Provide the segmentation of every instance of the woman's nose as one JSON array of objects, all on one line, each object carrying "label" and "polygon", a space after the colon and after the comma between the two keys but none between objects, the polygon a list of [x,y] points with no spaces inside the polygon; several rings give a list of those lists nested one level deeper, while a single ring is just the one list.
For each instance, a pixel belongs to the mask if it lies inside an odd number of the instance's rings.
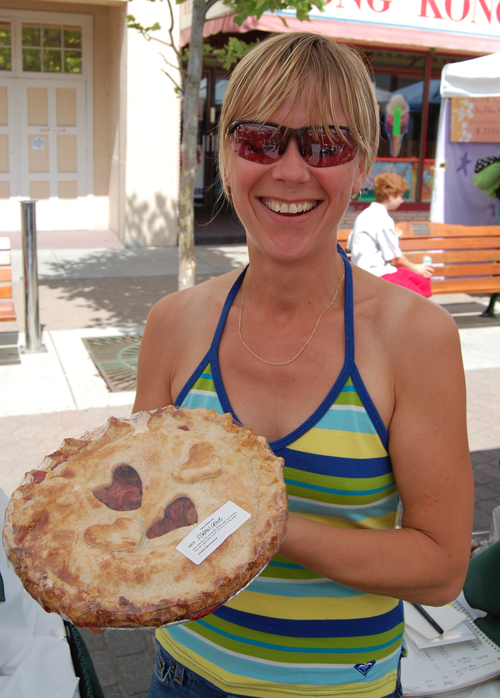
[{"label": "woman's nose", "polygon": [[304,159],[300,153],[299,147],[295,137],[290,137],[285,150],[273,166],[273,174],[277,179],[281,179],[287,181],[300,182],[309,180],[310,174],[309,169]]}]

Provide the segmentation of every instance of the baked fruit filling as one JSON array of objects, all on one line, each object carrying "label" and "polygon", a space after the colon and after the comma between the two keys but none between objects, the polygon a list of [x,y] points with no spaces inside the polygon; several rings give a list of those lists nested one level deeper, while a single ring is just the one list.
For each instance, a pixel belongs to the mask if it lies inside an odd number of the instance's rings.
[{"label": "baked fruit filling", "polygon": [[165,513],[163,519],[154,523],[146,532],[146,538],[151,539],[156,538],[164,535],[178,528],[198,523],[198,516],[196,508],[192,501],[187,497],[179,497],[165,508]]},{"label": "baked fruit filling", "polygon": [[139,509],[142,504],[142,483],[141,478],[137,471],[131,466],[127,464],[120,464],[114,469],[112,477],[112,482],[110,486],[96,488],[92,493],[99,501],[109,508],[116,511],[129,511]]}]

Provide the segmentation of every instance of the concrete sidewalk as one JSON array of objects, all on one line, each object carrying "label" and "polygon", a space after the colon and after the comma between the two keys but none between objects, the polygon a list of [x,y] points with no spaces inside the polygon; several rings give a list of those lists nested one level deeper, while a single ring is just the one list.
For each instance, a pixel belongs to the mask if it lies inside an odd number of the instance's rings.
[{"label": "concrete sidewalk", "polygon": [[[86,232],[69,234],[39,233],[40,315],[46,352],[20,355],[20,364],[0,365],[1,400],[0,405],[0,485],[8,495],[17,487],[24,473],[38,465],[46,454],[58,448],[64,437],[74,436],[100,425],[111,415],[124,416],[130,414],[134,395],[132,391],[110,392],[82,343],[82,338],[141,334],[150,308],[160,297],[177,289],[177,248],[124,249],[109,231],[90,233]],[[500,503],[500,323],[486,322],[470,328],[465,322],[469,306],[474,315],[486,299],[455,295],[436,299],[442,304],[461,309],[459,326],[468,388],[468,426],[476,486],[475,530],[489,529],[491,510]],[[102,635],[84,634],[107,698],[144,698],[147,694],[154,658],[153,631],[139,629],[132,631],[108,631]],[[197,283],[245,264],[247,255],[245,246],[197,246]],[[18,315],[17,322],[0,324],[0,347],[12,344],[24,347],[22,261],[19,241],[13,236],[14,301]]]}]

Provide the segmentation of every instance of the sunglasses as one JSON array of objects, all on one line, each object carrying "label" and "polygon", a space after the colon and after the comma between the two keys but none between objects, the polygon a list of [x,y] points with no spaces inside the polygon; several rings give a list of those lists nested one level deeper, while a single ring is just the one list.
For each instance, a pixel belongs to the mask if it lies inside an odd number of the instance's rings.
[{"label": "sunglasses", "polygon": [[260,164],[266,165],[274,163],[285,151],[291,137],[296,139],[300,153],[308,165],[317,168],[332,167],[344,164],[353,160],[357,153],[358,147],[347,127],[338,127],[346,140],[341,137],[334,127],[330,125],[328,133],[323,126],[299,128],[295,129],[269,123],[263,124],[251,122],[235,121],[230,124],[227,130],[232,150],[240,157],[246,160]]}]

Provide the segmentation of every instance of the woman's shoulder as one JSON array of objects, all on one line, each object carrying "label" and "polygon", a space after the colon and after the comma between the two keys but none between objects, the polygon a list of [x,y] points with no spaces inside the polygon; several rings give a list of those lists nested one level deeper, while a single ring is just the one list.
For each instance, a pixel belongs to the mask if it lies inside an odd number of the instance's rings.
[{"label": "woman's shoulder", "polygon": [[189,321],[195,315],[206,312],[210,309],[214,309],[220,312],[226,298],[242,270],[238,269],[205,281],[188,288],[164,296],[151,308],[150,317],[163,319],[167,316],[172,320],[176,319]]},{"label": "woman's shoulder", "polygon": [[209,339],[208,334],[214,332],[225,301],[241,270],[235,270],[208,280],[189,288],[166,295],[155,303],[149,313],[143,338],[148,342],[168,347],[173,351],[181,351],[187,342],[202,340],[206,343]]},{"label": "woman's shoulder", "polygon": [[377,331],[390,351],[396,347],[405,346],[410,343],[424,351],[443,342],[454,341],[459,336],[456,324],[449,312],[433,300],[427,299],[412,291],[386,281],[356,267],[353,271],[355,309]]}]

